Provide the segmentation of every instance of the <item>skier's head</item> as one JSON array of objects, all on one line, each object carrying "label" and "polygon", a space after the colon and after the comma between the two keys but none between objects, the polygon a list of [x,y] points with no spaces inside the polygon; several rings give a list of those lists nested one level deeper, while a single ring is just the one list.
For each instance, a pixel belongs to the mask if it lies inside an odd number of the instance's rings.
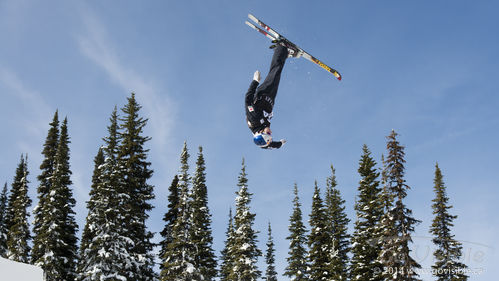
[{"label": "skier's head", "polygon": [[257,133],[256,135],[255,133],[253,140],[255,144],[262,148],[264,148],[268,146],[272,141],[272,137],[270,134],[264,133]]}]

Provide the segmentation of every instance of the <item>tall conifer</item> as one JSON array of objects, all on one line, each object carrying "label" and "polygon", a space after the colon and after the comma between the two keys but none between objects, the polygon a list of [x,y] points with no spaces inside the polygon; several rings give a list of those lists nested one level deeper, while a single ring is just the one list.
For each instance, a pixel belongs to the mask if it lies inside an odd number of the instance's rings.
[{"label": "tall conifer", "polygon": [[195,256],[196,250],[191,237],[192,219],[192,204],[190,194],[190,190],[191,178],[188,173],[189,167],[188,163],[189,155],[186,141],[184,144],[181,155],[181,164],[180,171],[178,176],[179,198],[176,208],[178,213],[172,228],[172,242],[167,245],[167,250],[163,258],[164,260],[163,268],[161,272],[161,280],[165,281],[176,280],[202,280],[200,269],[195,267]]},{"label": "tall conifer", "polygon": [[272,235],[271,225],[269,221],[268,228],[268,238],[266,246],[267,246],[265,258],[266,264],[267,266],[264,280],[269,281],[277,281],[277,273],[275,267],[275,252],[274,243]]},{"label": "tall conifer", "polygon": [[124,188],[122,170],[119,166],[118,154],[119,142],[117,109],[115,108],[111,116],[108,128],[108,136],[104,138],[105,145],[99,150],[94,163],[94,172],[90,194],[90,199],[87,203],[88,213],[80,250],[80,259],[78,269],[78,280],[86,281],[103,280],[133,280],[141,261],[138,261],[131,251],[132,247],[132,242],[123,223],[127,210],[129,196]]},{"label": "tall conifer", "polygon": [[454,239],[455,236],[451,234],[451,227],[454,226],[453,221],[458,217],[449,213],[449,211],[452,207],[449,203],[449,199],[447,195],[446,188],[443,179],[443,175],[437,163],[435,168],[434,189],[436,196],[432,201],[433,214],[435,215],[430,231],[434,237],[432,241],[437,248],[434,253],[435,263],[432,267],[434,275],[438,281],[464,281],[468,279],[466,272],[467,266],[460,261],[462,254],[462,246],[460,242]]},{"label": "tall conifer", "polygon": [[359,162],[359,166],[358,170],[360,177],[358,191],[359,193],[354,208],[357,214],[352,239],[352,254],[350,274],[352,281],[382,281],[380,274],[382,265],[376,261],[381,249],[378,239],[379,239],[378,228],[383,212],[382,197],[382,189],[379,187],[380,183],[378,179],[380,175],[376,168],[376,163],[372,157],[368,148],[365,144],[363,147],[363,153]]},{"label": "tall conifer", "polygon": [[5,184],[0,195],[0,257],[6,258],[7,248],[7,235],[8,231],[6,223],[7,215],[8,192],[7,187],[7,183],[5,183]]},{"label": "tall conifer", "polygon": [[70,177],[72,173],[70,169],[69,139],[67,127],[67,120],[66,118],[61,126],[61,131],[58,144],[53,174],[50,180],[50,188],[47,195],[47,199],[43,208],[42,213],[47,216],[42,222],[39,235],[40,241],[46,243],[44,248],[46,253],[40,258],[35,263],[43,268],[46,281],[59,280],[74,280],[76,276],[77,242],[76,234],[78,227],[74,218],[75,214],[73,209],[76,203],[73,197],[72,190],[69,188],[72,183]]},{"label": "tall conifer", "polygon": [[220,262],[221,260],[219,275],[221,281],[230,281],[229,277],[233,270],[234,266],[233,253],[230,251],[235,248],[233,245],[235,237],[235,233],[233,221],[232,208],[230,208],[229,213],[229,220],[227,229],[226,234],[226,238],[223,249],[221,252]]},{"label": "tall conifer", "polygon": [[412,242],[411,233],[414,232],[414,226],[420,222],[412,217],[412,211],[405,206],[403,200],[407,195],[407,190],[411,188],[407,184],[404,178],[405,170],[404,147],[400,145],[396,138],[398,134],[393,131],[388,138],[387,144],[388,156],[385,162],[386,175],[387,196],[394,199],[394,204],[384,215],[381,223],[383,226],[383,240],[382,249],[380,253],[379,260],[384,265],[383,278],[386,280],[401,280],[408,281],[419,280],[416,270],[421,267],[410,255],[409,243]]},{"label": "tall conifer", "polygon": [[152,253],[154,244],[151,241],[153,234],[147,230],[146,221],[149,217],[148,212],[154,207],[148,202],[154,198],[153,187],[148,182],[154,172],[149,168],[151,163],[147,161],[147,153],[150,151],[144,147],[151,137],[143,136],[143,132],[148,120],[139,116],[139,112],[141,107],[136,100],[133,92],[127,100],[129,102],[122,108],[123,116],[120,120],[121,121],[119,135],[121,141],[118,153],[118,165],[121,169],[121,173],[123,180],[122,187],[124,192],[128,198],[124,198],[126,211],[123,215],[125,230],[124,235],[130,238],[132,247],[129,251],[131,258],[135,260],[134,264],[139,267],[130,272],[130,280],[139,281],[150,281],[156,278],[154,271],[153,273],[154,257]]},{"label": "tall conifer", "polygon": [[168,204],[168,209],[163,218],[164,223],[165,221],[165,226],[162,232],[160,233],[163,238],[160,244],[160,249],[159,256],[161,260],[160,267],[161,272],[164,265],[169,257],[167,254],[168,246],[173,241],[172,230],[174,224],[178,216],[178,211],[177,207],[179,203],[179,193],[180,193],[178,185],[179,180],[178,175],[175,175],[169,187]]},{"label": "tall conifer", "polygon": [[206,184],[205,162],[202,147],[199,147],[198,157],[196,164],[196,170],[192,180],[193,180],[191,197],[192,204],[192,227],[190,230],[190,236],[195,249],[195,262],[194,267],[199,269],[200,273],[204,280],[214,280],[217,274],[216,266],[217,268],[216,258],[213,249],[212,250],[213,239],[211,227],[211,216],[208,205],[208,192]]},{"label": "tall conifer", "polygon": [[309,279],[318,281],[325,280],[332,280],[331,263],[331,248],[327,246],[331,243],[332,239],[330,231],[328,231],[328,219],[327,212],[320,194],[320,190],[316,180],[315,183],[314,192],[312,202],[312,210],[309,218],[310,232],[308,236],[308,245],[309,251],[308,256],[309,268]]},{"label": "tall conifer", "polygon": [[50,222],[50,214],[46,213],[48,209],[46,205],[49,198],[49,193],[51,189],[52,181],[51,179],[54,173],[55,167],[56,156],[59,138],[59,127],[58,110],[54,114],[44,145],[42,153],[43,157],[42,163],[40,166],[41,173],[37,177],[39,184],[37,191],[38,203],[33,210],[34,216],[33,231],[34,235],[32,253],[32,262],[39,266],[43,264],[43,256],[47,253],[46,246],[46,234],[45,232]]},{"label": "tall conifer", "polygon": [[350,235],[347,233],[349,220],[345,212],[345,201],[341,197],[340,191],[336,188],[337,184],[335,173],[335,170],[331,164],[331,176],[327,178],[327,186],[325,200],[326,201],[327,215],[329,224],[328,226],[332,239],[329,243],[331,273],[333,280],[347,280],[348,276],[348,254],[350,250]]},{"label": "tall conifer", "polygon": [[290,220],[289,230],[290,234],[286,239],[290,241],[287,261],[288,263],[284,275],[288,277],[293,281],[303,281],[308,280],[308,268],[306,242],[307,244],[306,230],[303,219],[300,201],[298,194],[298,187],[295,182],[294,188],[293,211]]},{"label": "tall conifer", "polygon": [[239,191],[237,192],[236,203],[236,212],[234,220],[235,236],[233,243],[233,247],[228,251],[233,255],[233,265],[234,267],[228,279],[230,280],[251,281],[257,280],[261,275],[261,271],[258,270],[257,263],[258,257],[262,256],[262,252],[257,245],[257,234],[258,232],[253,229],[254,220],[256,215],[250,212],[250,208],[251,198],[252,194],[248,192],[248,181],[246,171],[246,167],[243,159],[241,172],[238,179],[238,183]]},{"label": "tall conifer", "polygon": [[30,250],[29,242],[31,238],[28,222],[29,213],[27,209],[31,205],[32,201],[28,196],[28,181],[27,177],[29,173],[27,165],[27,155],[25,159],[21,154],[21,159],[16,171],[16,172],[12,185],[8,206],[8,219],[7,224],[8,228],[7,241],[7,258],[19,262],[28,263]]}]

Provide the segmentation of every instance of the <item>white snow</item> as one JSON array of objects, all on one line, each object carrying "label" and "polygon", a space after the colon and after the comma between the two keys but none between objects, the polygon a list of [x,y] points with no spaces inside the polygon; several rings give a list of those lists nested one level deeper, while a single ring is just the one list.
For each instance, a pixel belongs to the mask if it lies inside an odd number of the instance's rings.
[{"label": "white snow", "polygon": [[38,281],[43,281],[43,270],[40,268],[35,266],[22,263],[15,262],[4,258],[0,258],[0,263],[1,281],[17,281],[21,280]]}]

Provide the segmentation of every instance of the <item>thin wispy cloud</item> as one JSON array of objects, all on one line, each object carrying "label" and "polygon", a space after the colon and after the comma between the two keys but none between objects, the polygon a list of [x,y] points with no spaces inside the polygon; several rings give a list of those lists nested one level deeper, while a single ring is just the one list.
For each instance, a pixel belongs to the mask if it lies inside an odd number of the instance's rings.
[{"label": "thin wispy cloud", "polygon": [[47,121],[53,113],[51,108],[39,92],[31,89],[20,79],[16,73],[0,66],[0,84],[4,89],[3,93],[11,96],[18,100],[24,106],[24,114],[19,117],[22,126],[28,131],[30,136],[37,139],[41,137],[45,134],[45,129],[48,123]]},{"label": "thin wispy cloud", "polygon": [[107,32],[103,23],[88,9],[82,9],[81,13],[84,28],[83,33],[76,36],[80,52],[103,70],[113,82],[123,89],[123,93],[128,96],[132,92],[136,93],[139,102],[143,107],[145,114],[149,119],[148,125],[151,130],[152,142],[156,151],[162,154],[171,153],[170,151],[165,151],[172,134],[174,124],[176,107],[174,101],[166,95],[165,91],[156,85],[145,76],[134,71],[132,66],[127,64],[118,57],[115,45]]}]

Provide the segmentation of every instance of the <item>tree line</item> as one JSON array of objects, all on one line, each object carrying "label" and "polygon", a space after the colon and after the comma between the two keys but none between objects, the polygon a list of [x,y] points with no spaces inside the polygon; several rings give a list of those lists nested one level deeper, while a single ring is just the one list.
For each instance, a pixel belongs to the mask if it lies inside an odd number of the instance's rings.
[{"label": "tree line", "polygon": [[[148,230],[145,223],[153,206],[149,203],[154,197],[153,186],[148,183],[153,174],[145,145],[151,139],[142,132],[148,120],[140,116],[140,107],[133,92],[119,114],[116,106],[112,112],[102,146],[98,150],[95,157],[87,215],[81,238],[77,237],[78,230],[74,209],[76,203],[71,188],[70,154],[67,117],[60,125],[58,112],[55,113],[43,147],[37,191],[38,202],[33,210],[34,222],[30,232],[28,208],[33,204],[28,195],[28,156],[22,154],[9,191],[6,182],[0,195],[0,256],[17,261],[37,265],[43,269],[46,281],[65,280],[78,281],[111,280],[147,281],[158,280],[218,280],[225,281],[278,280],[275,264],[275,246],[270,222],[268,226],[265,254],[258,246],[258,232],[254,227],[256,214],[251,211],[251,197],[244,159],[238,179],[235,212],[230,210],[223,249],[218,256],[213,249],[213,241],[203,149],[199,147],[194,173],[190,174],[188,146],[185,142],[180,157],[180,168],[170,184],[161,242],[157,245],[151,241],[154,234]],[[410,188],[405,179],[405,157],[404,148],[397,139],[397,133],[393,130],[387,138],[386,156],[381,159],[382,168],[378,166],[367,146],[363,146],[358,170],[359,176],[358,193],[354,207],[356,214],[353,231],[349,234],[348,227],[350,220],[345,213],[345,203],[338,188],[333,165],[324,192],[315,181],[311,212],[306,226],[297,184],[295,184],[292,213],[289,219],[289,249],[284,275],[293,280],[421,280],[417,270],[422,267],[411,255],[412,233],[419,222],[404,202]],[[434,177],[433,222],[429,230],[433,237],[435,262],[432,268],[436,280],[467,280],[466,265],[461,262],[462,246],[452,234],[453,221],[458,217],[450,213],[449,199],[441,170],[436,163]],[[265,273],[258,269],[257,261],[263,256],[266,266]],[[153,269],[159,259],[159,273]],[[159,254],[153,253],[158,246]]]}]

